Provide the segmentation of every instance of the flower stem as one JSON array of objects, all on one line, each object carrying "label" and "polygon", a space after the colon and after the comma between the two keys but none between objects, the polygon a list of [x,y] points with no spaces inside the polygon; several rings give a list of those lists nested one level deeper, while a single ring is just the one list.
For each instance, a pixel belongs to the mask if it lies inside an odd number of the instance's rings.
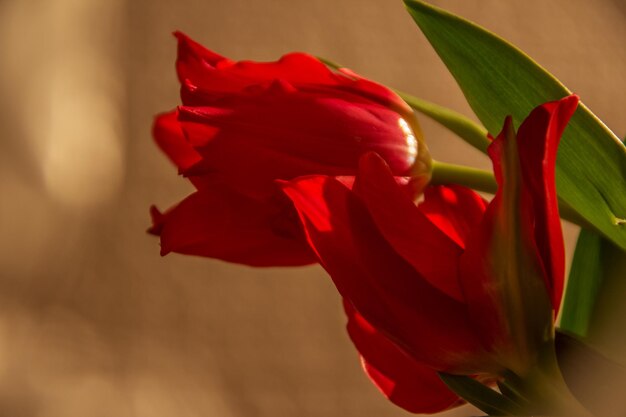
[{"label": "flower stem", "polygon": [[488,171],[470,167],[446,163],[432,160],[432,173],[431,184],[439,185],[440,184],[459,184],[473,189],[479,191],[494,194],[497,190],[498,186],[492,173]]},{"label": "flower stem", "polygon": [[459,113],[447,108],[397,90],[394,90],[407,104],[415,110],[429,117],[454,133],[470,145],[482,152],[486,154],[488,146],[491,142],[488,138],[488,132],[484,127]]},{"label": "flower stem", "polygon": [[[437,185],[444,184],[458,184],[483,192],[493,194],[497,191],[498,186],[492,173],[488,171],[466,166],[451,164],[432,160],[432,173],[431,184]],[[559,212],[561,218],[579,226],[593,230],[597,230],[589,223],[568,204],[559,199]]]}]

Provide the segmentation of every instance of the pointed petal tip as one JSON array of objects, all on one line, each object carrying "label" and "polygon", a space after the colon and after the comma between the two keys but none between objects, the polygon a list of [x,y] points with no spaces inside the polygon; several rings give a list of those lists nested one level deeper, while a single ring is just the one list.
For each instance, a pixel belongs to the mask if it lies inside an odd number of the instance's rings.
[{"label": "pointed petal tip", "polygon": [[150,209],[150,213],[153,220],[155,220],[155,218],[159,218],[158,219],[162,218],[162,214],[158,208],[157,209],[156,205],[151,205],[149,211]]},{"label": "pointed petal tip", "polygon": [[572,94],[560,100],[559,105],[560,103],[560,106],[564,107],[566,111],[570,115],[574,113],[580,102],[580,97],[576,94]]},{"label": "pointed petal tip", "polygon": [[385,167],[389,169],[387,162],[377,153],[373,151],[368,151],[361,156],[359,160],[359,165],[360,171],[368,167]]},{"label": "pointed petal tip", "polygon": [[275,185],[279,191],[286,195],[288,195],[290,189],[294,188],[294,182],[298,180],[299,177],[296,178],[292,180],[290,180],[275,179],[274,182]]},{"label": "pointed petal tip", "polygon": [[179,78],[181,82],[186,78],[190,78],[197,77],[202,75],[203,65],[216,66],[222,61],[229,61],[225,57],[207,48],[194,40],[186,34],[177,30],[172,33],[178,42],[177,49],[177,70]]},{"label": "pointed petal tip", "polygon": [[503,125],[503,131],[509,130],[513,125],[513,119],[512,115],[507,115],[505,118]]},{"label": "pointed petal tip", "polygon": [[526,119],[533,117],[533,113],[541,111],[541,110],[546,111],[551,115],[559,114],[558,117],[562,117],[565,125],[573,115],[577,108],[581,98],[576,94],[573,93],[560,99],[544,103],[536,106]]},{"label": "pointed petal tip", "polygon": [[153,205],[149,208],[152,225],[147,230],[148,233],[158,236],[161,233],[165,217],[155,205]]},{"label": "pointed petal tip", "polygon": [[177,39],[179,46],[183,45],[187,45],[191,46],[195,44],[197,44],[190,36],[183,32],[179,30],[172,31],[172,35]]},{"label": "pointed petal tip", "polygon": [[179,30],[176,30],[171,33],[176,38],[178,45],[179,50],[181,47],[194,45],[192,44],[196,43],[185,33]]},{"label": "pointed petal tip", "polygon": [[156,114],[153,119],[152,128],[152,134],[153,138],[156,138],[158,130],[169,125],[177,119],[178,115],[178,107],[173,110]]}]

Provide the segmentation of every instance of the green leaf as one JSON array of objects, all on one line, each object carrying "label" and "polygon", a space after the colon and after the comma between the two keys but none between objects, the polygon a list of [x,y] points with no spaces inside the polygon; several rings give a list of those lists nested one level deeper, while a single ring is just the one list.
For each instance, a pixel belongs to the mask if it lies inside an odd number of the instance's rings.
[{"label": "green leaf", "polygon": [[573,259],[561,315],[560,328],[581,337],[585,337],[597,346],[603,347],[606,352],[615,352],[614,357],[625,357],[624,352],[626,348],[626,334],[623,330],[623,321],[626,317],[626,305],[623,298],[626,293],[626,252],[605,238],[592,231],[583,229],[580,233]]},{"label": "green leaf", "polygon": [[520,407],[516,403],[472,378],[465,376],[447,374],[440,371],[439,376],[444,383],[453,391],[468,402],[489,415],[496,416],[511,415],[515,415],[520,411]]},{"label": "green leaf", "polygon": [[490,142],[487,136],[488,132],[485,128],[466,117],[450,109],[396,90],[394,91],[410,106],[414,109],[436,121],[460,137],[472,146],[485,153]]},{"label": "green leaf", "polygon": [[[473,110],[488,130],[494,134],[500,131],[505,117],[510,114],[518,126],[535,106],[545,102],[559,99],[571,93],[557,79],[521,51],[497,36],[470,22],[419,0],[404,0],[409,12],[456,80]],[[600,232],[626,250],[626,153],[626,149],[617,137],[586,107],[581,103],[565,132],[559,151],[557,166],[557,185],[559,196]]]},{"label": "green leaf", "polygon": [[508,398],[512,401],[516,403],[521,409],[529,408],[528,399],[524,398],[523,394],[512,385],[505,380],[497,381],[497,385],[502,395]]},{"label": "green leaf", "polygon": [[602,260],[603,244],[603,238],[593,231],[582,229],[579,235],[572,263],[561,315],[560,328],[582,337],[587,336],[589,325],[594,309],[596,299],[603,276],[603,264]]}]

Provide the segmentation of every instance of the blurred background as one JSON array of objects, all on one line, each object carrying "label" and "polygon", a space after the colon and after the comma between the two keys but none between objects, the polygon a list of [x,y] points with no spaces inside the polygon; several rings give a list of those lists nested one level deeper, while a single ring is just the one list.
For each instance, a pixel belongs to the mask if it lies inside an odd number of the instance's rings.
[{"label": "blurred background", "polygon": [[[189,417],[193,416],[254,417],[302,416],[329,417],[398,416],[409,415],[386,401],[362,374],[355,352],[344,331],[344,319],[334,287],[321,268],[253,269],[212,260],[172,255],[161,259],[157,239],[146,234],[150,204],[168,207],[192,190],[154,145],[149,132],[154,114],[178,105],[178,84],[174,73],[175,42],[170,33],[178,28],[218,52],[235,59],[274,60],[287,51],[300,50],[330,58],[368,77],[471,115],[459,90],[398,0],[174,0],[0,0],[0,127],[0,417]],[[622,0],[440,0],[431,2],[478,22],[518,45],[563,81],[619,136],[626,134],[626,48],[626,2]],[[421,119],[434,158],[488,168],[487,159],[433,123]],[[568,254],[572,252],[576,228],[567,226]],[[467,406],[445,415],[464,416],[478,413]]]}]

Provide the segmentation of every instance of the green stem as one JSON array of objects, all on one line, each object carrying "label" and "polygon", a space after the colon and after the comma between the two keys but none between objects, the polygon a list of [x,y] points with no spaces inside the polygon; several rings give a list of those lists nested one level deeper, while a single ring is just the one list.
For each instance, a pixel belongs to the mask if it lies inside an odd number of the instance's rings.
[{"label": "green stem", "polygon": [[457,135],[466,142],[473,147],[486,154],[487,149],[491,142],[488,138],[488,133],[485,128],[465,116],[450,109],[400,91],[394,90],[407,104],[415,110],[431,118]]},{"label": "green stem", "polygon": [[497,190],[498,186],[492,173],[488,171],[460,165],[451,164],[433,160],[432,163],[432,173],[431,184],[437,185],[440,184],[459,184],[473,189],[479,191],[494,194]]},{"label": "green stem", "polygon": [[[431,184],[458,184],[483,192],[493,194],[497,191],[498,186],[492,173],[488,171],[460,165],[451,164],[432,160],[432,173]],[[559,199],[559,210],[561,218],[582,227],[594,230],[596,229],[591,225],[566,203]]]}]

